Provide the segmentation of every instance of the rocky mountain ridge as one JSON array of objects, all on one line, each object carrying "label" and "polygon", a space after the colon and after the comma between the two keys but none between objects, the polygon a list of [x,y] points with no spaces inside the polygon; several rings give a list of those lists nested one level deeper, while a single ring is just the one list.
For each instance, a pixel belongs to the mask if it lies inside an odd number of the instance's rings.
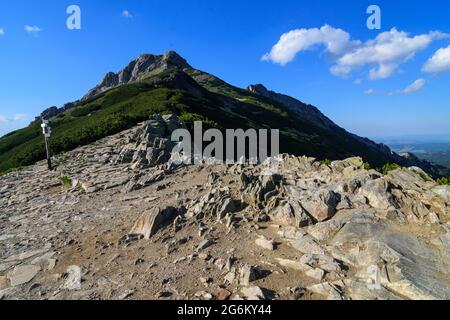
[{"label": "rocky mountain ridge", "polygon": [[[279,127],[283,122],[281,146],[286,146],[286,152],[312,155],[318,157],[336,159],[357,155],[362,156],[364,160],[379,166],[389,162],[407,166],[418,166],[434,177],[445,175],[445,169],[419,159],[405,158],[393,152],[386,146],[350,133],[335,124],[315,107],[288,96],[270,91],[262,85],[251,85],[245,90],[230,85],[214,76],[192,68],[187,61],[175,52],[171,51],[163,55],[145,54],[129,63],[127,67],[117,73],[108,73],[100,84],[88,92],[82,100],[64,105],[62,108],[52,107],[42,112],[41,117],[50,118],[56,122],[62,122],[66,119],[76,121],[80,114],[88,118],[93,113],[109,108],[112,102],[120,96],[110,91],[123,89],[123,103],[130,104],[130,98],[140,100],[139,96],[129,97],[128,86],[135,84],[138,88],[141,83],[148,91],[163,88],[180,91],[190,97],[183,97],[178,104],[164,100],[160,103],[171,109],[179,107],[186,110],[186,99],[191,100],[187,106],[192,109],[192,96],[199,100],[194,103],[200,106],[212,105],[195,111],[197,117],[211,120],[220,126],[225,124],[231,128],[268,126],[273,127],[275,122]],[[8,137],[6,152],[13,153],[14,140],[29,143],[19,129],[16,140],[14,136]],[[38,121],[32,124],[36,128],[28,133],[29,139],[36,139]],[[24,155],[16,161],[20,166]],[[37,154],[39,150],[34,150],[28,154]],[[101,98],[110,94],[112,99]],[[58,145],[66,144],[62,138]],[[262,112],[267,112],[265,117],[261,117]],[[87,109],[80,112],[76,109]],[[3,143],[0,139],[0,149]],[[32,161],[27,160],[26,165]],[[95,131],[95,127],[89,130]]]},{"label": "rocky mountain ridge", "polygon": [[144,54],[132,61],[122,70],[117,73],[111,72],[107,73],[101,83],[89,91],[81,100],[86,100],[92,98],[101,93],[118,86],[138,81],[153,74],[161,73],[161,72],[175,68],[184,69],[191,68],[187,61],[175,52],[174,51],[170,51],[162,55]]}]

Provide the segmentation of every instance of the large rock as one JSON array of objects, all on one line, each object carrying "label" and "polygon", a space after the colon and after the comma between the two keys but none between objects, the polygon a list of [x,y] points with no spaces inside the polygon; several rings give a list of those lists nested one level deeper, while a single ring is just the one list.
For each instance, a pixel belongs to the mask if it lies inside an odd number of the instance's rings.
[{"label": "large rock", "polygon": [[268,204],[265,209],[266,213],[270,216],[271,220],[286,226],[302,227],[307,226],[313,223],[313,219],[306,211],[299,202],[293,199],[287,200],[282,199],[278,198],[272,198]]},{"label": "large rock", "polygon": [[[372,292],[385,288],[400,298],[419,299],[450,299],[450,279],[449,275],[450,261],[444,253],[449,250],[450,243],[435,242],[434,247],[414,235],[400,232],[385,222],[371,222],[353,219],[342,228],[333,239],[330,249],[333,256],[340,260],[346,261],[359,270],[356,276],[357,281],[364,281]],[[362,291],[356,288],[358,298],[373,298],[373,296],[361,297]],[[352,286],[348,289],[352,292]]]},{"label": "large rock", "polygon": [[340,196],[334,192],[326,189],[322,189],[313,193],[313,195],[306,199],[301,201],[302,205],[307,211],[310,215],[320,222],[328,219],[332,217],[336,212],[336,208],[340,200]]},{"label": "large rock", "polygon": [[386,180],[382,179],[372,180],[367,182],[359,189],[358,194],[364,196],[369,200],[369,204],[374,208],[378,209],[385,210],[392,206],[394,204],[394,200],[391,192],[391,188],[389,184]]},{"label": "large rock", "polygon": [[136,221],[134,225],[130,231],[130,234],[135,234],[144,236],[145,239],[150,239],[157,231],[166,226],[171,224],[179,214],[179,211],[175,208],[170,206],[162,209],[160,208],[155,208],[149,211],[142,214],[140,218]]},{"label": "large rock", "polygon": [[154,166],[168,162],[171,157],[171,152],[174,146],[170,138],[171,133],[176,129],[185,127],[180,122],[176,115],[163,115],[156,114],[151,116],[149,120],[145,122],[140,126],[132,131],[128,135],[128,143],[122,147],[116,160],[119,163],[133,163],[133,166]]}]

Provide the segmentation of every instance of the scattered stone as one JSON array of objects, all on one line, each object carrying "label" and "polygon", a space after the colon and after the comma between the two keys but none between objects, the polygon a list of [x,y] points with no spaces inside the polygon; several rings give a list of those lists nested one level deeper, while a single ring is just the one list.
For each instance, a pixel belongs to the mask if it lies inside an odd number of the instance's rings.
[{"label": "scattered stone", "polygon": [[73,265],[67,268],[66,272],[63,277],[65,278],[65,282],[63,288],[67,289],[68,290],[80,290],[81,288],[81,277],[82,279],[81,273],[81,269],[79,266]]},{"label": "scattered stone", "polygon": [[305,273],[307,276],[319,281],[321,281],[324,277],[325,273],[322,269],[316,268],[315,269],[311,269],[305,272]]},{"label": "scattered stone", "polygon": [[211,239],[206,239],[202,241],[197,247],[195,251],[198,252],[203,250],[212,245],[215,242]]},{"label": "scattered stone", "polygon": [[217,300],[221,301],[228,300],[232,293],[226,289],[222,288],[220,288],[216,291],[215,295]]},{"label": "scattered stone", "polygon": [[239,283],[242,285],[247,286],[253,281],[257,280],[258,275],[259,271],[257,267],[249,265],[245,265],[241,267],[240,272]]},{"label": "scattered stone", "polygon": [[260,287],[256,286],[251,286],[253,287],[245,287],[241,289],[241,292],[247,300],[265,300],[267,299],[263,291]]},{"label": "scattered stone", "polygon": [[146,240],[150,239],[157,231],[171,223],[172,223],[178,214],[178,210],[173,207],[167,207],[162,209],[156,208],[150,211],[143,213],[140,218],[136,221],[129,234],[136,235],[143,235]]},{"label": "scattered stone", "polygon": [[10,283],[8,280],[7,276],[0,276],[0,290],[1,290],[5,289],[9,287]]},{"label": "scattered stone", "polygon": [[200,299],[201,300],[212,300],[213,298],[212,294],[205,291],[200,291],[194,294],[195,297]]},{"label": "scattered stone", "polygon": [[10,284],[12,287],[24,284],[30,282],[38,273],[41,269],[41,267],[36,265],[21,265],[16,267],[7,275],[10,281]]},{"label": "scattered stone", "polygon": [[310,267],[309,267],[303,263],[296,261],[287,259],[277,258],[278,263],[282,266],[287,268],[299,271],[303,271],[310,270]]},{"label": "scattered stone", "polygon": [[272,251],[275,249],[275,244],[273,240],[270,240],[262,236],[259,236],[255,241],[256,245],[257,245],[265,249]]}]

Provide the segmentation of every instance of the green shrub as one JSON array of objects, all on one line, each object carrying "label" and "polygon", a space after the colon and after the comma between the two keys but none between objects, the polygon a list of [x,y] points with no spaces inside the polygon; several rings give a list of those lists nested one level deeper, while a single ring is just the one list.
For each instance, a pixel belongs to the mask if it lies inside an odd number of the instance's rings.
[{"label": "green shrub", "polygon": [[66,188],[70,188],[72,184],[72,179],[69,177],[65,175],[62,175],[59,179],[62,185]]},{"label": "green shrub", "polygon": [[377,171],[379,171],[385,175],[389,173],[389,172],[394,170],[402,168],[401,167],[401,166],[395,163],[387,163],[379,170]]},{"label": "green shrub", "polygon": [[324,165],[328,165],[327,166],[331,165],[332,161],[329,159],[323,159],[325,160],[320,160],[320,163]]},{"label": "green shrub", "polygon": [[442,177],[444,178],[437,179],[437,183],[441,185],[450,185],[450,178],[448,177]]}]

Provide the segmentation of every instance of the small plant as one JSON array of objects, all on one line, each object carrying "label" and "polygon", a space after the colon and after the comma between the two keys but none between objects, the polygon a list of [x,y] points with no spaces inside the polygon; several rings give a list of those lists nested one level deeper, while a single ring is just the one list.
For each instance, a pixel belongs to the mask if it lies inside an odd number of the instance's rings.
[{"label": "small plant", "polygon": [[437,183],[441,185],[450,185],[450,178],[448,177],[442,177],[444,178],[437,179]]},{"label": "small plant", "polygon": [[327,166],[331,165],[332,161],[328,159],[323,159],[325,160],[321,160],[320,163],[324,165],[328,165]]},{"label": "small plant", "polygon": [[385,175],[389,173],[389,172],[394,170],[402,168],[401,167],[401,166],[395,163],[386,163],[379,171]]},{"label": "small plant", "polygon": [[63,175],[59,178],[61,183],[65,188],[70,188],[72,184],[72,179],[70,177]]},{"label": "small plant", "polygon": [[372,169],[371,165],[367,162],[364,162],[363,164],[363,168],[366,170],[371,170]]}]

